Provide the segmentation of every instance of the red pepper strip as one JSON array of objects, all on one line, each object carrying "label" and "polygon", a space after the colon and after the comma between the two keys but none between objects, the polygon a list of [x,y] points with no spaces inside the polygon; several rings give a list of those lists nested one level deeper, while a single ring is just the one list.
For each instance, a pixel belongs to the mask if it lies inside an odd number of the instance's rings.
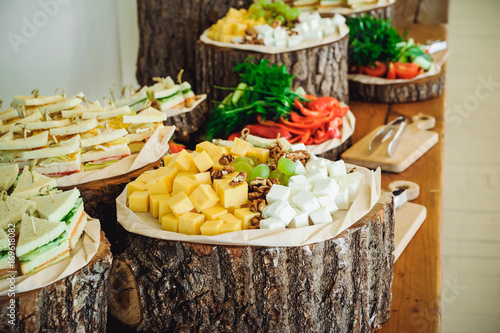
[{"label": "red pepper strip", "polygon": [[234,141],[235,138],[240,138],[241,136],[241,132],[237,132],[233,133],[229,136],[227,140],[230,141]]},{"label": "red pepper strip", "polygon": [[250,124],[244,127],[250,130],[250,134],[265,138],[274,139],[278,137],[278,135],[287,139],[291,139],[291,135],[289,131],[280,126],[264,125],[254,124]]},{"label": "red pepper strip", "polygon": [[312,145],[314,141],[312,137],[308,137],[310,138],[305,142],[305,145]]},{"label": "red pepper strip", "polygon": [[286,120],[282,117],[280,119],[281,123],[288,126],[287,128],[308,129],[316,128],[320,126],[325,122],[328,122],[332,120],[337,117],[337,116],[333,110],[331,110],[329,114],[325,117],[314,119],[314,121],[310,122],[304,122],[300,123],[290,122]]},{"label": "red pepper strip", "polygon": [[336,98],[330,97],[321,97],[317,99],[309,102],[308,104],[308,108],[313,111],[317,111],[326,113],[327,112],[333,109],[336,110],[340,110],[340,103]]},{"label": "red pepper strip", "polygon": [[313,100],[317,99],[317,97],[312,95],[306,95],[308,94],[304,95],[305,98],[309,100]]},{"label": "red pepper strip", "polygon": [[310,134],[311,136],[311,132],[309,131],[308,131],[301,137],[300,141],[297,142],[300,143],[306,143],[310,138],[311,140]]},{"label": "red pepper strip", "polygon": [[290,143],[295,143],[301,139],[302,137],[298,135],[294,137],[291,139],[287,141]]},{"label": "red pepper strip", "polygon": [[341,108],[339,113],[338,116],[341,117],[345,116],[350,109],[350,107],[348,106]]},{"label": "red pepper strip", "polygon": [[299,100],[295,100],[294,103],[294,104],[301,112],[304,116],[315,117],[319,117],[324,116],[325,113],[323,112],[316,111],[312,111],[306,108],[301,104]]},{"label": "red pepper strip", "polygon": [[290,117],[292,121],[292,122],[297,123],[305,122],[310,120],[310,118],[301,116],[297,113],[295,112],[291,112]]},{"label": "red pepper strip", "polygon": [[267,120],[265,121],[263,121],[261,115],[257,116],[257,122],[258,120],[259,124],[269,126],[276,126],[281,127],[285,129],[289,132],[293,134],[303,135],[305,131],[293,128],[291,128],[287,127],[282,124]]}]

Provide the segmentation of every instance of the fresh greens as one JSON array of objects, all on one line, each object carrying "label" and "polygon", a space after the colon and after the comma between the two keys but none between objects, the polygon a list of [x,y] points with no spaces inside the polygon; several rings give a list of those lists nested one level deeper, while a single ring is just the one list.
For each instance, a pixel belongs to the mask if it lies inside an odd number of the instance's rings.
[{"label": "fresh greens", "polygon": [[234,91],[221,102],[214,102],[219,105],[211,112],[206,134],[208,140],[215,138],[226,138],[232,133],[243,128],[246,124],[256,122],[257,114],[266,119],[278,118],[282,116],[288,116],[293,109],[294,100],[299,99],[304,100],[303,96],[291,90],[291,86],[294,76],[289,74],[285,65],[278,66],[275,64],[270,65],[268,60],[262,60],[258,63],[251,62],[248,58],[245,62],[235,66],[234,71],[239,73],[241,83],[235,88],[216,87],[215,88]]},{"label": "fresh greens", "polygon": [[61,221],[66,223],[67,226],[74,215],[75,215],[78,209],[82,203],[83,202],[82,198],[78,198],[72,208]]},{"label": "fresh greens", "polygon": [[425,52],[425,46],[421,45],[416,45],[413,39],[411,38],[406,41],[401,42],[396,45],[399,52],[399,57],[398,61],[404,63],[410,62],[415,63],[425,70],[429,70],[432,64],[432,58],[429,54]]},{"label": "fresh greens", "polygon": [[64,240],[66,236],[66,232],[65,230],[62,234],[55,239],[29,252],[20,257],[19,256],[19,261],[22,262],[27,262],[35,259],[40,255],[45,252],[50,250],[60,245]]}]

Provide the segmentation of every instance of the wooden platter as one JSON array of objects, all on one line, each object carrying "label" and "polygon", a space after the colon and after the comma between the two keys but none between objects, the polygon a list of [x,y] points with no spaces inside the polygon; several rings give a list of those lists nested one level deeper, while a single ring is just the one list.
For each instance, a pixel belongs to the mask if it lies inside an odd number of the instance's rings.
[{"label": "wooden platter", "polygon": [[395,249],[393,253],[396,261],[403,252],[424,221],[427,215],[427,210],[424,206],[408,202],[396,210],[395,219],[395,228],[394,235]]},{"label": "wooden platter", "polygon": [[[375,7],[372,6],[367,9],[362,7],[356,10],[353,10],[351,14],[343,13],[339,13],[347,17],[358,16],[363,16],[367,14],[373,17],[384,19],[389,18],[394,24],[395,20],[395,11],[396,3],[395,1],[391,3],[382,4]],[[333,17],[335,14],[335,10],[321,10],[320,8],[319,13],[324,17]]]},{"label": "wooden platter", "polygon": [[[86,266],[74,273],[45,287],[23,293],[17,294],[12,298],[6,296],[0,297],[0,332],[104,332],[106,328],[107,316],[107,301],[106,297],[107,281],[112,261],[112,255],[110,249],[110,244],[101,230],[101,241],[96,254]],[[15,311],[14,325],[9,325],[8,307],[14,299]]]}]

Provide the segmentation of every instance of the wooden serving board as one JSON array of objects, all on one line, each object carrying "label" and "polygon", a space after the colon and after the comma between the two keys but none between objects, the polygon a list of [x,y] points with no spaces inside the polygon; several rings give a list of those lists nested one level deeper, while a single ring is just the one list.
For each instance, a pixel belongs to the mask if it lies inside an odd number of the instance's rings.
[{"label": "wooden serving board", "polygon": [[400,173],[406,169],[438,142],[439,133],[427,130],[434,127],[434,118],[424,115],[419,115],[412,117],[413,122],[407,125],[402,137],[399,145],[393,156],[389,156],[388,151],[388,146],[390,139],[382,143],[376,150],[372,151],[368,149],[370,141],[383,126],[378,127],[352,146],[352,147],[342,154],[342,158],[345,162],[362,166],[373,169],[380,167],[385,171]]},{"label": "wooden serving board", "polygon": [[395,249],[393,253],[396,261],[409,243],[427,216],[427,210],[424,206],[408,202],[396,210],[395,219],[395,235],[394,239],[395,245]]}]

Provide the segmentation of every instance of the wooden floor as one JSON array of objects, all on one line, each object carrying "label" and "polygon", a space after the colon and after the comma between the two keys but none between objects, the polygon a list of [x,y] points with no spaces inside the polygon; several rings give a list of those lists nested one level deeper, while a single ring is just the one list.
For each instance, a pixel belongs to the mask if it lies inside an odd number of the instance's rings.
[{"label": "wooden floor", "polygon": [[448,64],[446,142],[445,146],[444,197],[442,332],[466,333],[500,332],[500,18],[500,0],[451,0],[449,32],[449,40],[452,54]]}]

